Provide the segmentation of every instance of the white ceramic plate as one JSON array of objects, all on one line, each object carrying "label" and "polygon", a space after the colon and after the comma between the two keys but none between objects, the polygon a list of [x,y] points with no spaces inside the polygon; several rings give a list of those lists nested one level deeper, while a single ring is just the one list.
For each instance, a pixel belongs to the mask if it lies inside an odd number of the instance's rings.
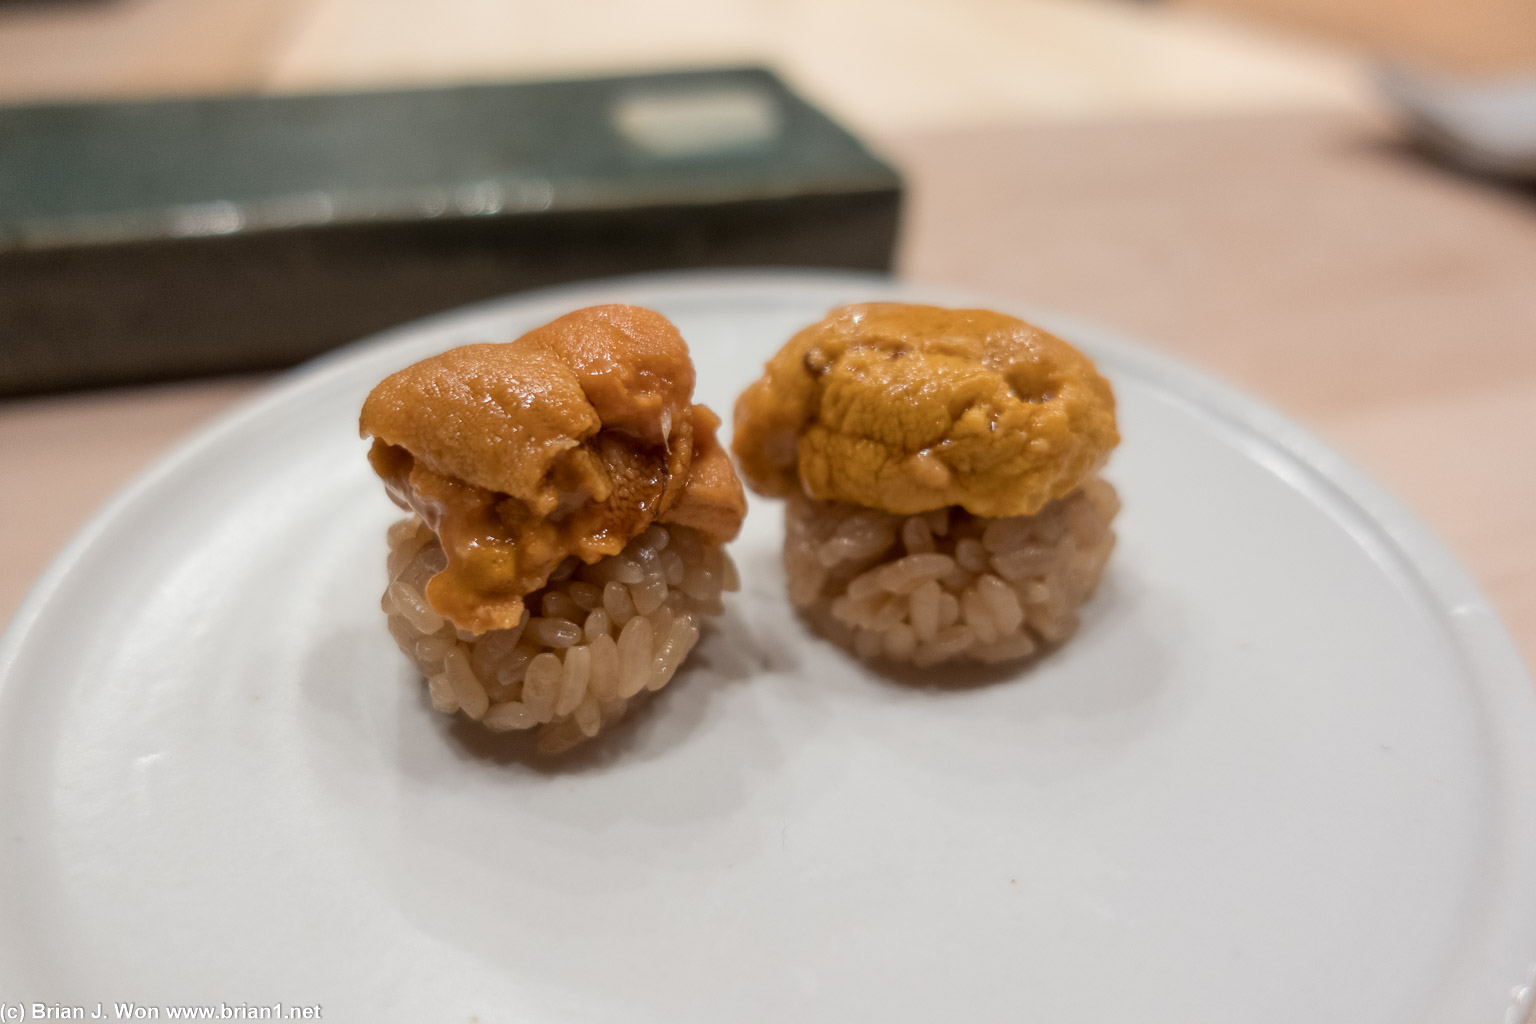
[{"label": "white ceramic plate", "polygon": [[1513,1021],[1536,954],[1536,716],[1531,683],[1484,597],[1413,519],[1319,444],[1252,402],[1094,328],[1039,316],[1097,357],[1120,395],[1124,441],[1108,473],[1124,497],[1119,550],[1074,642],[1014,679],[955,689],[924,689],[883,679],[807,633],[788,608],[777,560],[780,510],[759,500],[735,549],[746,585],[673,686],[621,734],[572,762],[537,763],[433,714],[382,626],[383,531],[395,514],[367,467],[354,424],[364,393],[388,371],[457,343],[507,339],[570,308],[607,300],[651,305],[675,319],[696,354],[700,398],[725,411],[777,344],[832,305],[880,296],[958,302],[965,298],[855,275],[725,275],[619,281],[491,303],[394,331],[301,371],[183,447],[111,504],[59,559],[10,628],[0,662],[0,992],[24,1001],[322,1005],[325,1020],[531,1022],[914,1021],[1199,1022]]}]

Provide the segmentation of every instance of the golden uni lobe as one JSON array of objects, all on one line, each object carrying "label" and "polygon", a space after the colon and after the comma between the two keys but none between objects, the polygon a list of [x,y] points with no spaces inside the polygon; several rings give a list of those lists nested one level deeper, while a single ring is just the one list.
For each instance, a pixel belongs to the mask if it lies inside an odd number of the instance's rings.
[{"label": "golden uni lobe", "polygon": [[802,494],[817,500],[842,501],[905,515],[957,505],[978,516],[1033,515],[1050,501],[1070,494],[1098,470],[1118,441],[1113,392],[1088,358],[1063,340],[1016,318],[985,310],[871,302],[840,308],[792,337],[736,402],[733,448],[749,485],[770,497]]},{"label": "golden uni lobe", "polygon": [[745,510],[741,487],[713,435],[719,419],[691,401],[695,375],[685,342],[665,316],[638,307],[609,304],[573,311],[508,343],[467,345],[421,361],[384,379],[366,399],[360,419],[361,433],[374,439],[369,460],[397,503],[417,513],[439,537],[448,565],[428,582],[425,596],[435,610],[469,633],[516,627],[523,617],[523,596],[541,587],[567,557],[589,562],[618,552],[651,523],[674,514],[721,541],[735,535]]}]

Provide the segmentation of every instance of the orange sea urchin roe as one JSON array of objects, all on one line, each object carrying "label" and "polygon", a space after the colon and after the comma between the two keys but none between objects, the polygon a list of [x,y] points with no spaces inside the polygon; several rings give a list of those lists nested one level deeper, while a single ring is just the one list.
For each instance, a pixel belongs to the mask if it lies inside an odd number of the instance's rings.
[{"label": "orange sea urchin roe", "polygon": [[1101,465],[1118,441],[1112,391],[1088,358],[1066,342],[1013,317],[989,311],[888,303],[845,306],[795,335],[768,364],[764,376],[747,388],[736,403],[733,447],[749,484],[764,494],[782,496],[802,492],[815,499],[845,501],[905,515],[956,504],[980,516],[1028,515],[1074,490]]},{"label": "orange sea urchin roe", "polygon": [[651,311],[631,306],[600,306],[574,311],[509,343],[469,345],[430,358],[388,377],[373,390],[362,408],[361,432],[374,438],[369,460],[398,504],[416,511],[439,536],[449,564],[427,584],[426,599],[460,629],[476,633],[515,626],[523,613],[523,596],[541,586],[567,556],[590,562],[618,552],[650,523],[678,512],[722,542],[734,536],[746,509],[741,487],[713,436],[719,420],[705,407],[690,404],[695,375],[684,341],[669,320]]}]

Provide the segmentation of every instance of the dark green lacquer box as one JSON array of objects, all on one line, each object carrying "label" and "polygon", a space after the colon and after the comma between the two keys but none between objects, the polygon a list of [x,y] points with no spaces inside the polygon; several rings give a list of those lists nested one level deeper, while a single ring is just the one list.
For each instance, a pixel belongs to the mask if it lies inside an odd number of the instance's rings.
[{"label": "dark green lacquer box", "polygon": [[765,70],[745,69],[409,91],[0,108],[0,394],[284,366],[392,324],[459,304],[531,287],[603,275],[678,268],[778,265],[889,269],[902,191],[896,172]]}]

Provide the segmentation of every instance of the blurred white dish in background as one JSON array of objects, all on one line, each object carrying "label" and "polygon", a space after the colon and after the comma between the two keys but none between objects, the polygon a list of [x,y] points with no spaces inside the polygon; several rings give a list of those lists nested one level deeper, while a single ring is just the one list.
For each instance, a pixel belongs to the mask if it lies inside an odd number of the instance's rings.
[{"label": "blurred white dish in background", "polygon": [[668,1021],[1028,1020],[1311,1024],[1505,1019],[1536,955],[1536,696],[1487,600],[1413,519],[1325,448],[1250,401],[1104,332],[998,301],[1084,347],[1116,385],[1125,440],[1106,473],[1124,497],[1119,547],[1075,640],[1015,677],[924,689],[883,678],[806,630],[782,592],[780,509],[758,501],[734,550],[745,584],[672,685],[634,721],[572,760],[539,762],[431,712],[378,612],[387,525],[397,515],[366,465],[355,422],[362,397],[386,372],[458,343],[506,339],[579,305],[620,300],[654,307],[675,320],[694,350],[701,399],[724,412],[778,344],[836,304],[884,297],[955,304],[986,301],[853,275],[729,274],[607,282],[490,303],[397,330],[300,371],[183,447],[103,511],[41,582],[0,646],[0,984],[6,998],[55,1002],[321,1004],[327,1021]]},{"label": "blurred white dish in background", "polygon": [[1476,172],[1529,180],[1536,179],[1536,75],[1485,80],[1466,80],[1389,65],[1377,70],[1377,83],[1385,97],[1397,108],[1418,140],[1449,160]]}]

